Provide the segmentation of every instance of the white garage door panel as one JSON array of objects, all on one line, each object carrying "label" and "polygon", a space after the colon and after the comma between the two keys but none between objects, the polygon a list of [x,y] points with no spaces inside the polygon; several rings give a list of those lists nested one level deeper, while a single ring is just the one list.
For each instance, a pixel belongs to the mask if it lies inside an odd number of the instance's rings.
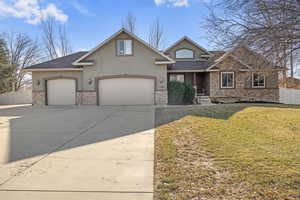
[{"label": "white garage door panel", "polygon": [[69,79],[57,79],[53,80],[48,80],[47,83],[47,89],[48,105],[74,105],[75,103],[76,85],[75,80]]},{"label": "white garage door panel", "polygon": [[154,79],[132,78],[114,78],[112,79],[105,79],[99,81],[99,101],[100,105],[154,105]]}]

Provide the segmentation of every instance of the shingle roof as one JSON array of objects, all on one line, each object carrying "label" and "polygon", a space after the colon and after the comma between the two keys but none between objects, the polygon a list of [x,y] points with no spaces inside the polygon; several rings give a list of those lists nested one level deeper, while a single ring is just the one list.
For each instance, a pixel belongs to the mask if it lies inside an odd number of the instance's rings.
[{"label": "shingle roof", "polygon": [[205,70],[211,66],[212,64],[212,62],[206,61],[175,61],[177,62],[173,65],[168,66],[168,70]]},{"label": "shingle roof", "polygon": [[81,57],[88,52],[86,51],[81,51],[65,56],[61,57],[48,61],[30,66],[25,68],[26,69],[46,69],[51,68],[49,69],[58,68],[78,68],[78,66],[76,66],[72,65],[73,62]]}]

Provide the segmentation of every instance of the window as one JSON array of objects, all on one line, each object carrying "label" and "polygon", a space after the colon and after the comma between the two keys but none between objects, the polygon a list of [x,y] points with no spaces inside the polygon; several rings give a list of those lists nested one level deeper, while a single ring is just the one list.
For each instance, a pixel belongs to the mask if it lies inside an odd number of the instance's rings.
[{"label": "window", "polygon": [[117,40],[117,55],[120,56],[128,55],[132,55],[133,51],[132,50],[132,40]]},{"label": "window", "polygon": [[265,88],[265,75],[262,73],[253,73],[252,76],[252,87],[255,88]]},{"label": "window", "polygon": [[221,72],[221,88],[234,88],[234,72]]},{"label": "window", "polygon": [[194,52],[192,50],[186,49],[180,49],[182,50],[177,50],[176,53],[176,58],[194,58]]},{"label": "window", "polygon": [[184,78],[185,80],[184,75],[185,74],[170,74],[170,76],[169,80],[172,81],[176,81],[184,83]]}]

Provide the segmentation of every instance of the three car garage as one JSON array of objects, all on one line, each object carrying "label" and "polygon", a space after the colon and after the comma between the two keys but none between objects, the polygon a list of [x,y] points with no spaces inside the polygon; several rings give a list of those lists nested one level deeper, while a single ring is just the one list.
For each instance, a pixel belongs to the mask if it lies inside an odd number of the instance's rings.
[{"label": "three car garage", "polygon": [[90,51],[81,51],[57,58],[41,63],[26,67],[25,71],[32,73],[32,104],[37,105],[98,105],[102,106],[111,105],[153,105],[155,104],[164,105],[168,103],[167,78],[167,68],[169,64],[175,64],[174,60],[167,56],[162,52],[152,47],[144,41],[125,29],[122,29],[105,40]]},{"label": "three car garage", "polygon": [[[98,79],[98,84],[96,90],[99,105],[154,105],[154,97],[155,79],[147,77],[124,77],[126,78],[118,77]],[[59,79],[47,80],[47,92],[46,96],[48,105],[76,105],[76,80],[72,79],[63,79]]]}]

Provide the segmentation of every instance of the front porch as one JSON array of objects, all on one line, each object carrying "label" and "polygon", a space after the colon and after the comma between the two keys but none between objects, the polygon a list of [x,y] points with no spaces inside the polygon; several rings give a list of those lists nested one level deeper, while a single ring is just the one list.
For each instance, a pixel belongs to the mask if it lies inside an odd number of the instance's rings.
[{"label": "front porch", "polygon": [[209,97],[210,95],[210,76],[209,72],[169,72],[168,77],[168,81],[176,81],[183,82],[189,84],[190,84],[194,87],[196,92],[195,97],[194,103],[197,104],[203,104],[207,105],[212,103]]},{"label": "front porch", "polygon": [[170,72],[168,75],[168,81],[174,81],[185,82],[185,83],[193,85],[193,86],[195,89],[196,93],[196,97],[199,96],[209,96],[210,94],[209,87],[210,89],[209,83],[210,85],[209,76],[209,72]]}]

